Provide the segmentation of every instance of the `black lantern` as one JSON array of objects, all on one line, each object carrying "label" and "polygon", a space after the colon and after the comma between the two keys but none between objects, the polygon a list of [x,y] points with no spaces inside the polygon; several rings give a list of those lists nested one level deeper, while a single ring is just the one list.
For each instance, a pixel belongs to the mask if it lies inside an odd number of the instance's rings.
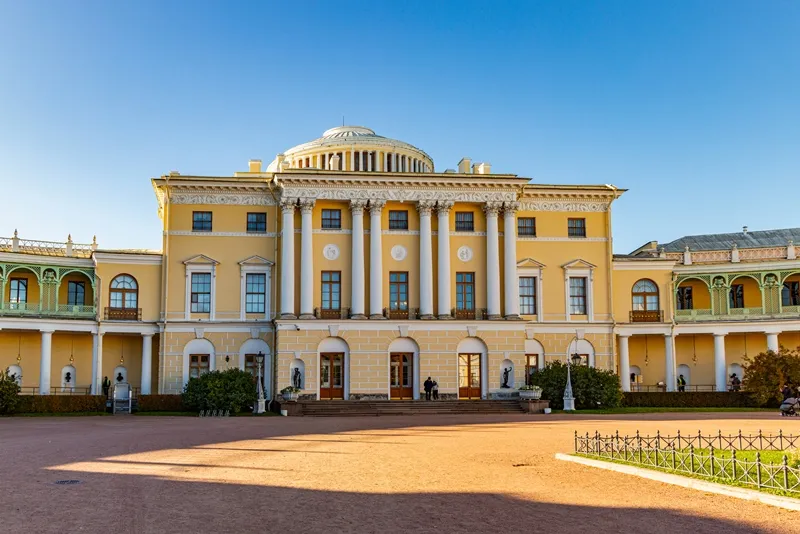
[{"label": "black lantern", "polygon": [[573,366],[577,366],[581,364],[581,358],[580,354],[576,353],[573,353],[571,357],[572,364]]},{"label": "black lantern", "polygon": [[255,358],[256,360],[256,362],[259,367],[260,368],[263,364],[264,360],[264,356],[263,352],[259,351]]}]

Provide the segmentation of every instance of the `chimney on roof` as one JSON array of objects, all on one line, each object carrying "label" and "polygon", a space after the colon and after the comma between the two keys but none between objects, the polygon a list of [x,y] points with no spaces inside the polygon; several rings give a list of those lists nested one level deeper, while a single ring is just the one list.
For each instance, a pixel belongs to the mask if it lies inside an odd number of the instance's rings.
[{"label": "chimney on roof", "polygon": [[471,174],[471,158],[464,157],[459,161],[458,166],[458,172],[464,174]]},{"label": "chimney on roof", "polygon": [[480,163],[476,163],[473,168],[475,174],[491,174],[491,164],[486,162],[482,162]]},{"label": "chimney on roof", "polygon": [[252,159],[250,160],[249,161],[249,172],[254,173],[260,173],[261,171],[262,165],[262,161],[259,159]]},{"label": "chimney on roof", "polygon": [[743,226],[742,232],[745,234],[749,233],[748,232],[748,226]]}]

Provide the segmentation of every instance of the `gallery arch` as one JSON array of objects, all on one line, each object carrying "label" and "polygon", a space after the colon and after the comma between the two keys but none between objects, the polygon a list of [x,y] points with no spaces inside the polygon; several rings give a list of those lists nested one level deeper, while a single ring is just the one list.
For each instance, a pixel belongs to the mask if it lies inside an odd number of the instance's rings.
[{"label": "gallery arch", "polygon": [[319,374],[318,393],[317,399],[328,400],[339,399],[348,400],[350,379],[349,366],[350,361],[348,344],[342,338],[334,337],[329,337],[322,340],[318,347]]},{"label": "gallery arch", "polygon": [[488,352],[486,344],[480,339],[476,337],[470,337],[462,340],[457,347],[458,361],[457,375],[458,379],[458,396],[462,399],[488,399],[488,387],[486,378],[488,373]]},{"label": "gallery arch", "polygon": [[201,338],[189,341],[185,346],[183,352],[183,379],[184,385],[188,382],[190,377],[196,377],[207,372],[215,370],[215,350],[214,345],[207,339]]},{"label": "gallery arch", "polygon": [[389,399],[420,399],[419,352],[419,345],[411,338],[404,337],[393,340],[389,346],[388,352],[389,360]]}]

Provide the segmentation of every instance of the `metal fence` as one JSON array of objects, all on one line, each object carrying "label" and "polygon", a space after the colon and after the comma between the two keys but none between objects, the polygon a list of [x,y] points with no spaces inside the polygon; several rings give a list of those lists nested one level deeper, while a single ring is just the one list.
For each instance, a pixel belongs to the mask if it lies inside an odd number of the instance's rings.
[{"label": "metal fence", "polygon": [[[781,491],[793,494],[800,494],[800,465],[794,466],[789,464],[789,449],[797,448],[800,443],[800,435],[768,434],[761,433],[748,435],[741,434],[724,435],[720,432],[716,435],[687,435],[663,436],[658,433],[654,436],[641,436],[637,430],[636,436],[604,435],[596,434],[575,435],[575,453],[606,460],[619,461],[646,467],[711,478],[725,482]],[[761,451],[773,451],[784,452],[779,463],[762,461]],[[737,457],[737,452],[755,451],[755,458]]]}]

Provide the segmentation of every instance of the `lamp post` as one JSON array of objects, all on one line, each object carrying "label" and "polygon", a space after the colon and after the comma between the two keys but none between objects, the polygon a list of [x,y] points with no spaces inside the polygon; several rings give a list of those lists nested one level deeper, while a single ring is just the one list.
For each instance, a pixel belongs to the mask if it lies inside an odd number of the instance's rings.
[{"label": "lamp post", "polygon": [[568,344],[566,356],[567,364],[567,382],[564,393],[563,400],[564,405],[563,410],[566,411],[575,411],[575,407],[571,381],[571,365],[579,365],[581,358],[577,352],[570,355],[570,348],[573,342],[579,339],[576,334]]},{"label": "lamp post", "polygon": [[265,402],[264,391],[262,381],[262,373],[261,375],[264,359],[264,355],[260,350],[255,358],[257,366],[257,402],[254,411],[257,414],[261,414],[265,412]]}]

